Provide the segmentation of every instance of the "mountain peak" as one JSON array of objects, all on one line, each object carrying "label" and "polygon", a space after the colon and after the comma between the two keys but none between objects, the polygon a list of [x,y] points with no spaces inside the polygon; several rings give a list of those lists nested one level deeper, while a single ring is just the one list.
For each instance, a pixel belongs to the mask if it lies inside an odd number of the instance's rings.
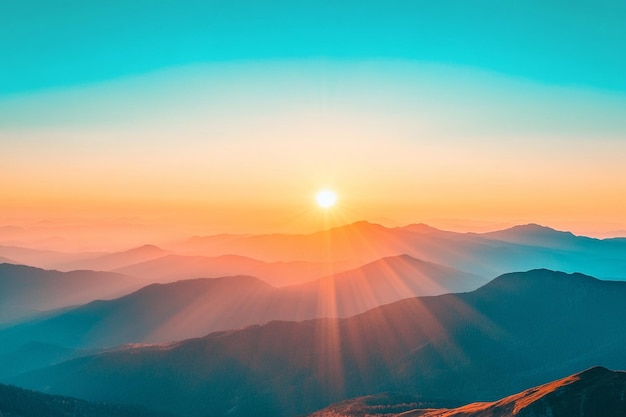
[{"label": "mountain peak", "polygon": [[596,278],[580,273],[569,273],[545,269],[534,269],[524,272],[516,272],[504,274],[497,277],[477,290],[481,292],[493,290],[519,293],[523,289],[536,289],[538,285],[544,286],[549,285],[575,284],[582,285],[591,285],[601,281]]},{"label": "mountain peak", "polygon": [[411,224],[398,228],[400,229],[413,232],[416,233],[431,233],[442,232],[442,230],[431,226],[427,224],[423,223],[413,223],[415,224]]},{"label": "mountain peak", "polygon": [[506,230],[515,231],[521,231],[531,233],[561,233],[572,234],[569,232],[559,231],[559,230],[546,226],[541,225],[536,223],[529,223],[524,225],[517,225],[512,227]]},{"label": "mountain peak", "polygon": [[580,380],[601,377],[606,376],[614,373],[614,372],[602,366],[595,366],[575,374]]},{"label": "mountain peak", "polygon": [[144,244],[144,245],[134,248],[133,248],[121,253],[150,253],[155,252],[159,253],[163,253],[167,252],[163,249],[155,245],[151,244]]}]

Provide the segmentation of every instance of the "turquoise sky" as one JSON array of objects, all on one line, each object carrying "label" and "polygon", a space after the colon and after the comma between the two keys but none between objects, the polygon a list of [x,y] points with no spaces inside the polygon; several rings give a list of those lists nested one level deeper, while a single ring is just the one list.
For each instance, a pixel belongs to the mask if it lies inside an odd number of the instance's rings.
[{"label": "turquoise sky", "polygon": [[413,0],[358,1],[298,0],[150,1],[132,0],[87,1],[81,0],[3,0],[0,4],[0,95],[98,82],[175,66],[241,60],[297,59],[322,58],[334,60],[397,59],[467,66],[550,84],[572,85],[626,92],[626,2],[622,0],[570,1],[540,0],[439,0],[435,1]]}]

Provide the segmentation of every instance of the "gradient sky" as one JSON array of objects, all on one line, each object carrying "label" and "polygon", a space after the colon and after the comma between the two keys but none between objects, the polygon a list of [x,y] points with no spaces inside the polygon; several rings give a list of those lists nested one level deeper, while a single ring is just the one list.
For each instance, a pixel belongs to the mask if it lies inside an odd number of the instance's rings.
[{"label": "gradient sky", "polygon": [[100,2],[4,0],[0,7],[0,216],[8,219],[31,218],[144,216],[214,231],[303,231],[316,229],[329,218],[314,206],[313,195],[318,188],[331,187],[340,195],[340,204],[331,215],[336,222],[365,219],[400,224],[424,221],[443,227],[536,222],[589,234],[626,228],[626,2],[618,1],[115,1]]}]

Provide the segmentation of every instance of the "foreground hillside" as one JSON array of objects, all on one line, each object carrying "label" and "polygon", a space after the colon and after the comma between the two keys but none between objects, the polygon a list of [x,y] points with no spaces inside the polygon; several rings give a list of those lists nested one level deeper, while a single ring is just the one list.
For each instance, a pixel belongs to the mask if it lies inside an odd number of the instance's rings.
[{"label": "foreground hillside", "polygon": [[[539,386],[529,389],[494,402],[474,403],[457,408],[447,409],[436,409],[432,406],[425,406],[406,396],[392,395],[382,395],[362,397],[336,404],[309,415],[309,417],[373,417],[377,416],[400,417],[534,417],[542,416],[559,417],[626,417],[626,372],[613,372],[601,367],[594,367],[582,372]],[[406,410],[416,404],[413,410]]]},{"label": "foreground hillside", "polygon": [[343,399],[386,391],[395,391],[452,401],[494,400],[597,364],[617,369],[626,369],[626,335],[622,321],[626,314],[626,283],[601,281],[581,274],[567,274],[545,270],[507,274],[470,293],[408,299],[374,309],[360,315],[340,320],[323,319],[300,322],[273,322],[240,330],[217,332],[201,338],[164,346],[137,347],[77,359],[19,377],[15,382],[27,387],[91,400],[142,404],[192,416],[292,416],[312,411]]}]

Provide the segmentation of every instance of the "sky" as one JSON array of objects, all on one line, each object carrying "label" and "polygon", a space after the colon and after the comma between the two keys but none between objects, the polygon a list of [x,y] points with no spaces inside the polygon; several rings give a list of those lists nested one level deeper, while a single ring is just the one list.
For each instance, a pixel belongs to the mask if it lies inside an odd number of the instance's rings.
[{"label": "sky", "polygon": [[[4,0],[0,10],[0,225],[34,219],[75,218],[102,219],[139,217],[204,232],[303,232],[364,219],[394,226],[423,221],[444,228],[471,230],[533,222],[586,234],[600,235],[626,229],[626,27],[626,4],[622,1],[237,1],[110,1],[104,2]],[[315,206],[314,192],[325,187],[336,190],[339,204],[328,211]]]}]

